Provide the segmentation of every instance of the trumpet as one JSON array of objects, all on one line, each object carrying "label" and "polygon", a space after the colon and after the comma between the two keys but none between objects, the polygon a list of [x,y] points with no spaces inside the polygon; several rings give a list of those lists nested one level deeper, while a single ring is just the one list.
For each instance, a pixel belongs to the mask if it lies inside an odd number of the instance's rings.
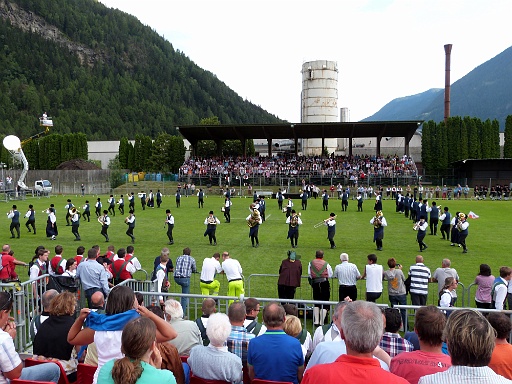
[{"label": "trumpet", "polygon": [[220,212],[225,212],[225,208],[223,205],[220,210],[222,211]]},{"label": "trumpet", "polygon": [[382,223],[380,216],[376,216],[374,219],[373,223],[374,227],[374,228],[378,228],[381,227]]},{"label": "trumpet", "polygon": [[41,211],[42,213],[49,214],[49,208],[46,209]]},{"label": "trumpet", "polygon": [[420,222],[419,221],[417,222],[413,225],[413,230],[418,230],[420,226]]},{"label": "trumpet", "polygon": [[13,213],[13,212],[12,208],[6,215],[8,216]]}]

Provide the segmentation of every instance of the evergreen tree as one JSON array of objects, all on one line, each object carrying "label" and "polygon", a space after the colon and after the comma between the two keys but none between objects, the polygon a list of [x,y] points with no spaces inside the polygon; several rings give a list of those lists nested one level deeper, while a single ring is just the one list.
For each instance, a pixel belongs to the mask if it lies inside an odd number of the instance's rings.
[{"label": "evergreen tree", "polygon": [[512,115],[508,115],[506,119],[504,137],[504,155],[503,153],[504,158],[512,158]]}]

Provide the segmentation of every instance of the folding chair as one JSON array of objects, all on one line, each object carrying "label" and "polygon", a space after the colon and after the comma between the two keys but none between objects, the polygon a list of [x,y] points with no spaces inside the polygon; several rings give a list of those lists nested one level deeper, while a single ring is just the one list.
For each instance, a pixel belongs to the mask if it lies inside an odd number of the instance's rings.
[{"label": "folding chair", "polygon": [[26,380],[16,379],[14,379],[9,382],[12,384],[53,384],[53,382],[40,381]]},{"label": "folding chair", "polygon": [[97,367],[96,366],[80,363],[78,364],[77,373],[77,380],[76,384],[92,384],[94,375],[97,369]]}]

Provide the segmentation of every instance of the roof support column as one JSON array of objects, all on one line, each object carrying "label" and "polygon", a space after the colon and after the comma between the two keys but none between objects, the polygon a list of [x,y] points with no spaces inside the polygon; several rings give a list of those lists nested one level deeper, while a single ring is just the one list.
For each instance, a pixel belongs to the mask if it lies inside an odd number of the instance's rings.
[{"label": "roof support column", "polygon": [[352,146],[353,141],[353,137],[351,136],[350,135],[348,142],[349,140],[349,156],[352,156],[353,150],[353,144]]},{"label": "roof support column", "polygon": [[243,140],[241,140],[241,141],[243,156],[245,159],[247,156],[247,140],[245,139]]},{"label": "roof support column", "polygon": [[377,137],[376,146],[376,155],[379,156],[380,156],[381,150],[381,146],[382,134],[381,134]]},{"label": "roof support column", "polygon": [[222,140],[215,140],[217,156],[221,157],[222,155]]},{"label": "roof support column", "polygon": [[272,139],[267,139],[267,146],[268,156],[271,157],[272,155]]},{"label": "roof support column", "polygon": [[296,137],[294,138],[295,148],[295,157],[298,157],[298,137]]}]

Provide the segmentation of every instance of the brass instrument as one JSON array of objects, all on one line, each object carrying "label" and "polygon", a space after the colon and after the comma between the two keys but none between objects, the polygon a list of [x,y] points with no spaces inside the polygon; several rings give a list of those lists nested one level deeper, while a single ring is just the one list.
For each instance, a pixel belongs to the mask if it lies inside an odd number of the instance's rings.
[{"label": "brass instrument", "polygon": [[225,212],[225,208],[223,205],[220,210],[222,211],[220,212]]},{"label": "brass instrument", "polygon": [[207,219],[207,224],[211,225],[215,225],[217,224],[215,215],[210,217],[210,215]]},{"label": "brass instrument", "polygon": [[8,216],[13,213],[13,212],[12,208],[7,214],[7,216]]},{"label": "brass instrument", "polygon": [[293,229],[294,228],[298,225],[298,219],[301,215],[300,211],[299,213],[295,213],[290,216],[290,225]]},{"label": "brass instrument", "polygon": [[99,216],[97,220],[98,220],[99,223],[103,225],[104,224],[105,218],[102,214],[101,216]]},{"label": "brass instrument", "polygon": [[413,225],[413,230],[418,230],[420,226],[420,222],[419,221],[417,222]]},{"label": "brass instrument", "polygon": [[259,224],[260,218],[260,214],[258,210],[256,209],[254,209],[251,215],[247,221],[247,225],[252,228]]},{"label": "brass instrument", "polygon": [[336,215],[332,217],[329,217],[329,218],[318,223],[314,225],[314,228],[318,228],[321,227],[329,221],[336,219],[337,215]]},{"label": "brass instrument", "polygon": [[382,221],[380,217],[381,216],[375,216],[374,219],[373,224],[374,228],[378,228],[381,227],[382,223]]}]

